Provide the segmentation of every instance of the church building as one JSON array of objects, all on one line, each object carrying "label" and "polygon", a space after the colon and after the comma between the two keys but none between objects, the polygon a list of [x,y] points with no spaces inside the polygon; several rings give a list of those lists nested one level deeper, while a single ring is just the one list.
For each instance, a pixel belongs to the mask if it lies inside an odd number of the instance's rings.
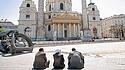
[{"label": "church building", "polygon": [[[19,32],[20,32],[28,36],[34,40],[68,40],[80,39],[81,33],[82,28],[83,30],[84,25],[83,21],[85,21],[86,20],[82,19],[84,16],[83,14],[76,12],[72,11],[72,0],[38,0],[38,11],[36,7],[36,6],[32,0],[23,0],[23,1],[20,7],[19,16],[19,23],[18,28]],[[99,38],[101,37],[100,20],[100,16],[99,11],[97,7],[94,3],[91,2],[86,8],[86,13],[87,17],[88,25],[91,31],[93,38]],[[85,4],[81,6],[85,6],[86,4],[87,3],[83,3],[81,4]],[[85,1],[82,2],[86,2],[86,0]]]}]

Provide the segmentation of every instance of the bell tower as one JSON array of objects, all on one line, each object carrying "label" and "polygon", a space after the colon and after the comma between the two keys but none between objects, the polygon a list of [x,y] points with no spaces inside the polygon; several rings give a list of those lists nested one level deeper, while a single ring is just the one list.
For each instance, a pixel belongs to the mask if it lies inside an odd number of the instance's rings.
[{"label": "bell tower", "polygon": [[19,32],[24,34],[28,36],[33,39],[35,39],[36,35],[36,15],[37,9],[36,11],[36,6],[32,0],[23,0],[19,9],[19,21],[18,19],[19,25],[18,26]]},{"label": "bell tower", "polygon": [[90,1],[90,3],[88,5],[87,11],[89,23],[89,27],[91,30],[93,38],[101,38],[101,27],[99,21],[100,23],[100,14],[98,9],[96,5],[95,4],[94,2],[93,4],[91,0]]}]

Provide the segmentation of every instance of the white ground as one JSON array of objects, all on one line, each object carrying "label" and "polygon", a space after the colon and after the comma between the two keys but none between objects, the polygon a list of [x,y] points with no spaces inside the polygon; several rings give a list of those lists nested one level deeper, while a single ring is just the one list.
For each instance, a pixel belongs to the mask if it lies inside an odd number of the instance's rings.
[{"label": "white ground", "polygon": [[[65,62],[66,66],[64,70],[67,70],[67,60],[68,52],[72,51],[71,50],[71,48],[75,47],[78,51],[82,52],[85,57],[85,68],[82,70],[125,70],[125,42],[113,42],[111,43],[103,43],[87,44],[70,45],[63,46],[59,46],[53,47],[52,46],[48,47],[44,47],[45,51],[47,54],[47,59],[51,61],[50,63],[50,67],[47,69],[45,70],[50,70],[54,67],[52,66],[53,60],[53,54],[56,49],[61,49],[65,57],[63,58],[65,58]],[[39,47],[36,48],[35,47],[33,53],[23,54],[14,56],[4,57],[0,56],[0,70],[32,70],[32,66],[36,52],[38,51]]]}]

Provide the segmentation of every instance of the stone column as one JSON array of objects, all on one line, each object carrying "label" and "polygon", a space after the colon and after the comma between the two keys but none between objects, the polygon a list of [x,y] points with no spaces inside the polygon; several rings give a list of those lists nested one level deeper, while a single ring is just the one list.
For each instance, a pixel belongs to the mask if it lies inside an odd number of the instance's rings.
[{"label": "stone column", "polygon": [[78,32],[78,24],[76,24],[76,36],[77,38],[79,33]]},{"label": "stone column", "polygon": [[71,31],[72,31],[71,27],[71,23],[69,23],[69,37],[71,37]]},{"label": "stone column", "polygon": [[60,37],[60,24],[57,25],[58,33],[58,37]]},{"label": "stone column", "polygon": [[78,35],[80,38],[80,25],[78,23]]},{"label": "stone column", "polygon": [[88,29],[89,28],[88,25],[87,13],[86,0],[82,0],[82,19],[83,23],[82,21],[83,27],[83,29]]},{"label": "stone column", "polygon": [[64,22],[63,25],[63,30],[62,28],[63,32],[63,39],[64,37]]},{"label": "stone column", "polygon": [[53,33],[55,30],[55,24],[53,24]]},{"label": "stone column", "polygon": [[38,12],[37,16],[38,14],[37,18],[38,16],[37,21],[38,21],[37,24],[38,25],[37,30],[37,36],[38,40],[46,40],[45,35],[45,30],[44,26],[45,22],[44,19],[45,21],[44,16],[44,0],[39,0],[38,3]]},{"label": "stone column", "polygon": [[82,27],[83,31],[80,33],[84,35],[81,35],[82,42],[83,41],[92,41],[92,37],[91,30],[89,28],[88,20],[87,16],[88,18],[87,13],[86,0],[82,0],[82,22],[83,20],[82,24],[83,26]]},{"label": "stone column", "polygon": [[74,32],[74,37],[76,37],[76,26],[77,25],[73,24]]},{"label": "stone column", "polygon": [[53,24],[53,39],[54,41],[57,40],[57,35],[56,26],[55,25],[57,24]]}]

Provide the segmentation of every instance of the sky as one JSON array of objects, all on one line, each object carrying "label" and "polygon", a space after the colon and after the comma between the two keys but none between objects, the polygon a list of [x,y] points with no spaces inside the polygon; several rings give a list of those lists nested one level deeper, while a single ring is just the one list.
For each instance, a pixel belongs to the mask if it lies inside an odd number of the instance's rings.
[{"label": "sky", "polygon": [[[95,3],[95,6],[96,4],[100,12],[100,17],[103,18],[109,17],[114,15],[125,14],[125,0],[92,0],[93,3]],[[15,24],[18,24],[19,14],[19,8],[23,0],[0,0],[0,20],[3,19],[7,19]],[[72,0],[73,4],[72,9],[74,11],[80,12],[82,11],[81,8],[81,0]],[[38,5],[37,1],[39,0],[32,0],[35,1],[36,6]],[[87,4],[90,3],[90,0],[87,0]]]}]

